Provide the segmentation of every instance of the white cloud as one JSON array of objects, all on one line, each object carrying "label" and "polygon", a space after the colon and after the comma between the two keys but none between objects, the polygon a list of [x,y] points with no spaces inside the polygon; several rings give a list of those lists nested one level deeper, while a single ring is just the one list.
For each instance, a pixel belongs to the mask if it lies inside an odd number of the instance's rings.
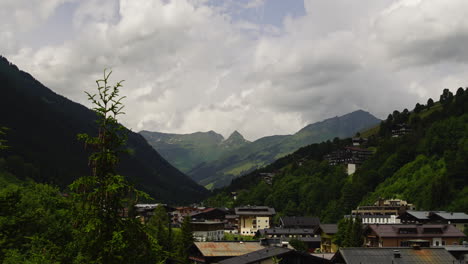
[{"label": "white cloud", "polygon": [[[269,1],[248,2],[253,6],[239,6],[231,1],[215,6],[210,1],[104,0],[83,0],[70,17],[74,22],[76,36],[62,44],[35,49],[19,46],[9,26],[0,27],[0,40],[7,39],[0,47],[12,61],[35,76],[52,89],[76,101],[87,103],[83,90],[94,90],[94,82],[106,67],[113,67],[115,81],[126,79],[122,92],[127,96],[124,123],[135,130],[147,130],[182,133],[213,130],[226,135],[236,129],[250,139],[268,135],[294,133],[306,124],[362,108],[383,117],[395,109],[412,108],[416,102],[425,102],[428,97],[437,98],[443,88],[455,88],[465,85],[466,81],[468,29],[463,12],[468,9],[464,0],[427,0],[423,1],[367,0],[358,1],[338,0],[305,0],[306,15],[301,17],[286,17],[281,28],[234,19],[231,8],[264,7]],[[46,19],[62,2],[35,1],[44,17],[33,23]],[[17,26],[27,30],[29,22],[24,25],[18,22]],[[23,5],[7,7],[13,9],[23,10]]]}]

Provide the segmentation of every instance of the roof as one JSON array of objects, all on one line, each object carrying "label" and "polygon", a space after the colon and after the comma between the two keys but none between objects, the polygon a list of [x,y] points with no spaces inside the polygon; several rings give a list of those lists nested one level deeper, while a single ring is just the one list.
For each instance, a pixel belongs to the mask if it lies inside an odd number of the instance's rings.
[{"label": "roof", "polygon": [[260,234],[265,235],[269,234],[272,235],[314,235],[315,233],[315,229],[303,228],[269,228],[267,229],[263,229],[259,230]]},{"label": "roof", "polygon": [[[460,238],[465,236],[462,232],[455,227],[451,225],[443,224],[426,224],[422,225],[414,224],[377,224],[367,226],[380,237],[400,237],[413,238],[436,237],[451,237]],[[442,233],[440,234],[428,233],[424,233],[424,229],[441,229]],[[402,233],[398,232],[402,229],[416,229],[416,233]]]},{"label": "roof", "polygon": [[338,225],[336,224],[320,224],[320,228],[324,233],[329,234],[336,234],[338,231]]},{"label": "roof", "polygon": [[265,248],[258,242],[241,242],[233,241],[231,242],[194,242],[194,244],[202,254],[203,256],[208,257],[212,257],[239,256]]},{"label": "roof", "polygon": [[433,214],[437,215],[442,218],[448,220],[467,220],[468,222],[468,214],[467,214],[460,212],[433,212]]},{"label": "roof", "polygon": [[419,211],[407,210],[406,213],[420,220],[429,220],[429,216],[430,212],[428,211]]},{"label": "roof", "polygon": [[320,225],[320,221],[318,217],[302,217],[292,216],[290,217],[286,216],[280,218],[280,221],[283,227],[314,227]]},{"label": "roof", "polygon": [[290,252],[293,251],[292,249],[280,247],[269,247],[256,251],[240,256],[228,259],[221,261],[217,262],[220,264],[245,264],[257,262],[270,258],[277,256],[280,256]]},{"label": "roof", "polygon": [[276,209],[265,206],[246,206],[242,207],[239,207],[235,208],[235,214],[238,215],[250,215],[267,216],[271,216],[276,214],[275,210]]},{"label": "roof", "polygon": [[[450,253],[443,248],[422,248],[418,250],[410,248],[341,248],[338,254],[342,257],[346,264],[389,264],[387,263],[402,264],[408,263],[415,264],[453,264],[456,260]],[[396,249],[400,255],[400,258],[395,258]]]}]

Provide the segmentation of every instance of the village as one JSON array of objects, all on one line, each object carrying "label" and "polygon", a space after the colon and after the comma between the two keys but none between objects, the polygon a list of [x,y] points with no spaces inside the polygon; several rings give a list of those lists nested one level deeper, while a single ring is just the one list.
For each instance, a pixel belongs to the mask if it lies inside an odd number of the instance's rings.
[{"label": "village", "polygon": [[[322,223],[317,216],[290,216],[278,215],[274,208],[258,205],[249,205],[232,208],[217,208],[197,206],[187,207],[172,207],[165,204],[136,204],[136,210],[142,223],[147,223],[154,214],[156,208],[162,206],[167,213],[172,227],[180,227],[185,218],[189,218],[194,240],[189,256],[191,263],[218,263],[222,264],[237,263],[331,263],[335,264],[366,263],[468,263],[468,245],[466,233],[468,229],[468,214],[461,212],[431,211],[421,211],[407,201],[399,199],[378,199],[374,204],[359,206],[342,217],[360,225],[362,244],[358,247],[339,247],[336,242],[339,231],[339,223]],[[331,165],[342,165],[349,176],[374,153],[366,148],[367,138],[354,137],[351,145],[330,153],[323,158]],[[392,137],[399,137],[411,131],[408,127],[403,126],[392,131]],[[267,184],[271,185],[276,173],[261,173],[261,179]],[[236,199],[237,193],[233,192],[232,199]],[[297,249],[297,242],[304,248]]]},{"label": "village", "polygon": [[[319,217],[281,216],[274,225],[273,220],[276,214],[275,209],[265,206],[247,206],[232,208],[180,207],[174,208],[161,204],[138,204],[137,210],[143,222],[148,221],[157,206],[164,206],[170,217],[172,227],[179,227],[186,216],[190,218],[195,242],[190,250],[190,260],[194,263],[275,263],[273,259],[281,259],[287,263],[375,263],[386,260],[394,260],[398,263],[408,263],[417,259],[425,261],[419,263],[468,263],[468,244],[464,233],[468,228],[468,215],[460,212],[430,211],[416,211],[413,205],[399,199],[385,200],[381,199],[372,205],[358,207],[344,217],[362,222],[364,241],[361,247],[340,248],[333,242],[339,226],[335,223],[321,223]],[[305,251],[295,250],[291,243],[294,239],[300,241],[307,247]]]}]

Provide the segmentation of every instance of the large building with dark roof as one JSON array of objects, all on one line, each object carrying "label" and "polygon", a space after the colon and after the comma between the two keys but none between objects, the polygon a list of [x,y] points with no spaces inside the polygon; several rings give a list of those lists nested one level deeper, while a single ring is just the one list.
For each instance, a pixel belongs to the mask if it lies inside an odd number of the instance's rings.
[{"label": "large building with dark roof", "polygon": [[456,259],[446,250],[443,248],[391,248],[341,248],[337,254],[332,258],[332,262],[336,264],[411,264],[451,264],[458,263]]},{"label": "large building with dark roof", "polygon": [[365,245],[369,247],[408,247],[416,244],[425,247],[434,246],[457,245],[461,239],[466,237],[463,233],[452,225],[442,224],[409,224],[387,225],[368,225],[365,231]]},{"label": "large building with dark roof", "polygon": [[265,206],[245,206],[243,207],[239,207],[235,208],[235,214],[239,216],[238,229],[239,227],[239,234],[243,235],[247,235],[254,236],[257,232],[257,231],[261,229],[270,228],[271,218],[276,214],[275,209]]},{"label": "large building with dark roof", "polygon": [[318,217],[313,217],[305,216],[307,217],[295,216],[283,216],[282,218],[281,216],[279,221],[282,228],[306,228],[313,229],[317,228],[320,224],[320,221]]}]

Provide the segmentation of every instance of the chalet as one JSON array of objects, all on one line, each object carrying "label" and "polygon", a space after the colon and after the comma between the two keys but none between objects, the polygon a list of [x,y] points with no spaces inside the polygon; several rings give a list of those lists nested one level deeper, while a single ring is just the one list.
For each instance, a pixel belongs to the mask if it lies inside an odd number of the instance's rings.
[{"label": "chalet", "polygon": [[430,222],[430,220],[429,216],[430,212],[428,211],[419,211],[409,210],[399,215],[401,216],[397,217],[400,219],[401,223],[406,224],[426,224]]},{"label": "chalet", "polygon": [[227,242],[194,242],[193,246],[190,249],[189,254],[189,258],[192,263],[202,263],[204,264],[217,263],[220,261],[234,257],[240,256],[249,253],[260,250],[264,248],[258,241],[246,242],[231,241]]},{"label": "chalet", "polygon": [[337,252],[338,246],[332,242],[335,235],[338,231],[338,225],[336,224],[320,224],[319,228],[318,233],[320,233],[321,241],[321,246],[320,248],[321,252],[326,253],[333,253]]},{"label": "chalet", "polygon": [[224,260],[219,262],[219,264],[270,264],[275,263],[275,260],[281,260],[280,264],[281,263],[308,264],[325,264],[332,263],[322,258],[316,257],[306,253],[299,252],[295,250],[289,248],[281,247],[268,247],[263,249],[256,251],[240,256]]},{"label": "chalet", "polygon": [[347,170],[348,174],[353,174],[360,165],[371,156],[373,155],[373,151],[371,150],[361,148],[353,146],[354,147],[346,147],[342,149],[335,151],[325,156],[324,158],[327,159],[330,165],[335,165],[342,164],[347,165]]},{"label": "chalet", "polygon": [[278,238],[282,241],[288,242],[293,239],[301,240],[307,246],[308,250],[312,252],[316,249],[320,248],[321,240],[320,235],[317,234],[317,228],[312,229],[302,228],[269,228],[265,229],[258,230],[259,235],[266,238]]},{"label": "chalet", "polygon": [[369,247],[408,247],[416,244],[422,247],[438,246],[453,245],[457,245],[461,239],[465,238],[464,234],[452,225],[440,224],[413,224],[385,225],[375,224],[377,225],[368,225],[365,231],[365,244]]},{"label": "chalet", "polygon": [[352,141],[353,146],[357,146],[366,145],[368,141],[368,139],[366,138],[358,137],[354,137],[353,136]]},{"label": "chalet", "polygon": [[271,218],[273,216],[276,214],[274,208],[270,208],[266,206],[246,206],[240,207],[235,208],[235,214],[239,216],[239,234],[243,235],[247,235],[254,236],[260,228],[261,229],[270,228]]},{"label": "chalet", "polygon": [[391,132],[392,132],[392,137],[399,137],[403,136],[412,132],[412,128],[411,130],[408,125],[404,124],[398,124],[393,128]]},{"label": "chalet", "polygon": [[192,221],[191,224],[193,235],[195,241],[220,241],[224,239],[224,224],[223,222],[213,221]]},{"label": "chalet", "polygon": [[285,217],[280,217],[280,221],[279,219],[281,229],[282,228],[302,228],[315,229],[319,227],[320,223],[320,221],[318,217],[307,217],[287,216],[283,216]]},{"label": "chalet", "polygon": [[201,213],[205,208],[187,207],[178,207],[171,213],[172,217],[172,223],[176,225],[182,223],[184,218],[186,217],[190,217],[195,214]]},{"label": "chalet", "polygon": [[455,263],[468,264],[468,242],[466,241],[464,241],[462,245],[456,245],[446,246],[444,247],[450,254],[456,258],[459,262],[457,262]]},{"label": "chalet", "polygon": [[206,220],[219,222],[223,222],[225,219],[227,214],[229,214],[229,210],[225,208],[206,208],[204,209],[196,212],[191,215],[190,216],[192,220],[199,220],[203,221]]},{"label": "chalet", "polygon": [[336,264],[374,264],[379,263],[383,264],[385,263],[412,264],[416,263],[435,264],[449,264],[458,263],[452,255],[443,248],[406,248],[391,247],[387,248],[341,248],[337,254],[332,258],[332,262]]}]

